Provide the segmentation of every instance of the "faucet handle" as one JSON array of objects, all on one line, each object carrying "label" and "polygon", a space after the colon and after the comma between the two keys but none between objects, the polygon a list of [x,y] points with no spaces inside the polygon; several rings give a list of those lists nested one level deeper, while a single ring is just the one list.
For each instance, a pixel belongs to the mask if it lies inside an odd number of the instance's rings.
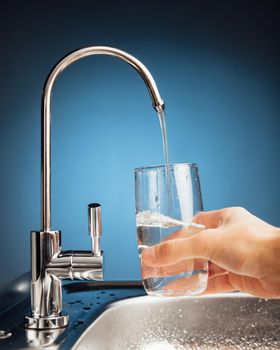
[{"label": "faucet handle", "polygon": [[94,255],[101,255],[100,244],[100,238],[102,233],[101,214],[101,205],[98,203],[92,203],[88,205],[88,217],[89,235],[91,236],[92,244],[92,251]]}]

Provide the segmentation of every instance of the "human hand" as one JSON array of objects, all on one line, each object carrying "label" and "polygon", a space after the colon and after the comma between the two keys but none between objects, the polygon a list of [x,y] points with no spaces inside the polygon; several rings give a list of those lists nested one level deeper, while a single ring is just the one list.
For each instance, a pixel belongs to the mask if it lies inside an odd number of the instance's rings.
[{"label": "human hand", "polygon": [[[235,207],[200,213],[194,218],[195,222],[204,225],[208,228],[193,235],[189,235],[186,229],[178,230],[167,240],[143,251],[141,260],[145,273],[150,275],[154,268],[162,270],[162,275],[166,275],[175,270],[181,269],[186,264],[196,258],[210,260],[208,284],[204,294],[233,291],[237,290],[266,298],[280,298],[280,229],[266,223],[242,208]],[[176,280],[171,286],[176,291]]]}]

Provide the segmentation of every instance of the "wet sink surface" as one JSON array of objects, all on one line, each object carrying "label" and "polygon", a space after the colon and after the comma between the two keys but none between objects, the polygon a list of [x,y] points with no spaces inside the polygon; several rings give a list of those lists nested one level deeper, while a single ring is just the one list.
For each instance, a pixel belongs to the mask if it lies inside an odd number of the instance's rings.
[{"label": "wet sink surface", "polygon": [[93,349],[104,350],[168,350],[195,349],[199,350],[218,349],[242,349],[246,350],[257,349],[280,349],[280,300],[270,300],[266,301],[241,294],[234,293],[210,297],[166,299],[146,296],[134,298],[113,303],[87,329],[74,346],[75,350]]},{"label": "wet sink surface", "polygon": [[24,325],[24,315],[30,311],[30,297],[28,288],[30,279],[30,274],[25,274],[0,291],[0,329],[10,333],[10,337],[0,340],[0,349],[6,350],[11,349],[37,349],[66,350],[72,349],[81,350],[87,349],[96,350],[164,350],[198,349],[200,350],[239,349],[249,350],[254,349],[280,349],[280,300],[271,300],[267,301],[236,293],[227,294],[208,297],[166,299],[146,296],[141,281],[72,282],[65,282],[63,292],[64,310],[70,315],[70,322],[68,328],[46,331],[25,330]]}]

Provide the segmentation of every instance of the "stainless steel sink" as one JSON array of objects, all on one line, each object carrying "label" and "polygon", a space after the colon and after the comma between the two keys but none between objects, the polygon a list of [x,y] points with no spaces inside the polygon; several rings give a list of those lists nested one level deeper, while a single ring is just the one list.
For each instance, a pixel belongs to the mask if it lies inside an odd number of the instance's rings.
[{"label": "stainless steel sink", "polygon": [[70,316],[70,323],[68,327],[55,330],[25,330],[24,325],[24,316],[30,309],[29,281],[31,276],[27,273],[0,290],[0,349],[6,350],[13,349],[24,349],[29,350],[36,349],[67,350],[71,349],[80,350],[88,349],[93,350],[174,350],[186,349],[191,350],[239,349],[250,350],[280,349],[280,300],[264,300],[237,293],[226,294],[208,297],[186,298],[159,298],[146,296],[140,281],[74,282],[68,282],[64,284],[63,292],[64,308]]},{"label": "stainless steel sink", "polygon": [[93,349],[102,350],[144,350],[215,349],[280,349],[280,300],[264,300],[237,293],[233,293],[207,297],[167,299],[145,296],[112,303],[107,308],[88,328],[81,336],[74,346],[75,350]]}]

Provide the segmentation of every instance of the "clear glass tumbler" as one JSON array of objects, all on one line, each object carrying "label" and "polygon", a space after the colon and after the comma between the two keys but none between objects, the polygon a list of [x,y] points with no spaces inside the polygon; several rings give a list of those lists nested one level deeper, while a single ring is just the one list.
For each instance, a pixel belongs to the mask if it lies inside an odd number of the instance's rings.
[{"label": "clear glass tumbler", "polygon": [[[204,226],[193,223],[193,218],[198,212],[203,210],[199,178],[197,164],[181,163],[183,164],[170,164],[167,171],[166,166],[145,167],[135,169],[135,189],[136,211],[136,219],[138,242],[138,249],[140,260],[143,250],[149,247],[169,239],[188,238],[190,235],[197,234]],[[204,291],[207,285],[208,273],[208,261],[201,259],[188,259],[169,266],[155,268],[146,266],[141,261],[141,268],[143,284],[146,291],[149,295],[168,296],[179,296],[196,295]]]}]

